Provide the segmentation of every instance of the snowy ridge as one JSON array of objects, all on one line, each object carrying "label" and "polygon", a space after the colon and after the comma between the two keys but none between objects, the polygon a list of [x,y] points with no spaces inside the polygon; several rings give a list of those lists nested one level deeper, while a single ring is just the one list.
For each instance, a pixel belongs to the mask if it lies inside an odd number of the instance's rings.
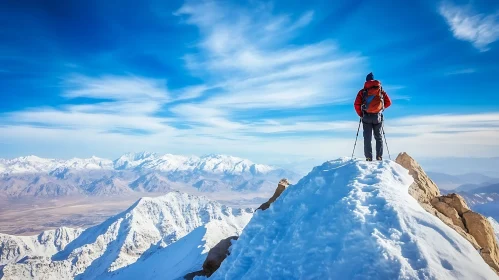
[{"label": "snowy ridge", "polygon": [[143,153],[128,153],[113,161],[96,157],[92,157],[88,159],[80,159],[76,158],[69,160],[47,159],[31,156],[17,158],[8,160],[0,159],[0,173],[9,174],[36,173],[50,173],[56,171],[59,173],[63,170],[67,169],[74,170],[128,170],[132,169],[153,170],[167,172],[179,172],[183,171],[196,172],[203,172],[215,174],[266,174],[278,168],[260,164],[256,164],[248,160],[236,157],[223,155],[209,155],[201,157],[176,155],[169,154],[161,155],[153,153],[141,152]]},{"label": "snowy ridge", "polygon": [[21,157],[8,160],[4,159],[0,161],[0,172],[9,174],[32,173],[49,173],[55,170],[60,169],[58,170],[66,169],[79,170],[112,169],[113,165],[112,160],[103,159],[96,157],[85,159],[74,158],[69,160],[47,159],[34,156],[29,156],[25,157]]},{"label": "snowy ridge", "polygon": [[[167,248],[189,234],[190,240],[186,246],[192,249],[193,243],[201,249],[189,253],[190,258],[183,260],[176,260],[178,267],[183,267],[185,271],[178,271],[178,273],[186,273],[200,269],[199,263],[218,237],[225,238],[232,235],[238,235],[252,216],[252,210],[233,209],[201,197],[193,196],[178,192],[172,192],[163,196],[154,198],[142,198],[127,210],[97,226],[85,230],[62,250],[52,255],[48,254],[35,254],[16,263],[12,262],[4,267],[2,271],[5,279],[28,279],[32,278],[45,279],[72,279],[76,277],[83,279],[100,279],[104,277],[124,277],[120,272],[127,266],[127,270],[133,271],[136,261],[138,266],[148,266],[147,260],[158,260],[155,258],[142,258],[146,256],[162,255],[172,250]],[[191,234],[197,229],[198,234]]]},{"label": "snowy ridge", "polygon": [[255,164],[248,160],[236,157],[223,155],[209,155],[201,157],[191,157],[168,154],[162,155],[147,153],[142,153],[138,154],[126,154],[115,161],[114,165],[115,169],[129,169],[138,168],[168,172],[169,171],[181,171],[204,172],[218,174],[222,173],[231,174],[242,174],[246,173],[253,174],[264,174],[277,169],[270,166]]},{"label": "snowy ridge", "polygon": [[79,236],[83,231],[83,229],[77,229],[62,227],[57,229],[46,231],[36,236],[15,236],[0,233],[0,266],[4,265],[8,263],[17,262],[27,256],[43,256],[48,257],[62,250],[71,242]]},{"label": "snowy ridge", "polygon": [[469,242],[434,216],[424,210],[408,193],[408,188],[413,180],[406,169],[393,162],[370,163],[339,158],[317,167],[295,185],[290,186],[268,210],[257,212],[233,247],[230,255],[210,279],[329,279],[333,278],[354,279],[499,279],[482,259]]}]

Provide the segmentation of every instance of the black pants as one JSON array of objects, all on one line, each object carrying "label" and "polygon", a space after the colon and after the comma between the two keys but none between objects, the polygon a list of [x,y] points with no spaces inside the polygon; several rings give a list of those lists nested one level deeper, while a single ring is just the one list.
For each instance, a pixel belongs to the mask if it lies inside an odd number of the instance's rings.
[{"label": "black pants", "polygon": [[382,125],[383,119],[382,115],[378,114],[366,114],[363,118],[363,126],[364,148],[364,153],[366,158],[373,159],[372,144],[372,137],[373,133],[376,143],[376,158],[383,156],[383,148],[382,129]]}]

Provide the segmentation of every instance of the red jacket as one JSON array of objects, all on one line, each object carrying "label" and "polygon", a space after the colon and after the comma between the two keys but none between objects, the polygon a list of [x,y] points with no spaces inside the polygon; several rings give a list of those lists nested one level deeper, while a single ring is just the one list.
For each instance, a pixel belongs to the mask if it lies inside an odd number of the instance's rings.
[{"label": "red jacket", "polygon": [[[363,91],[364,89],[368,89],[375,85],[379,85],[380,87],[380,82],[376,80],[371,80],[373,81],[368,81],[364,83],[364,88],[359,91],[356,98],[354,103],[354,107],[357,113],[360,117],[363,117],[362,107],[363,101]],[[389,107],[392,103],[391,100],[385,91],[382,91],[383,94],[384,106],[385,109]]]}]

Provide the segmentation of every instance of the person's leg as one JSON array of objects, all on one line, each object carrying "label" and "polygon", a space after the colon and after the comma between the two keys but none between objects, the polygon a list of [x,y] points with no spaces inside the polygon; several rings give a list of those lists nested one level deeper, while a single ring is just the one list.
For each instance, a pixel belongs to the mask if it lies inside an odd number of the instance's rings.
[{"label": "person's leg", "polygon": [[364,147],[364,153],[367,160],[372,159],[372,143],[371,145],[373,130],[373,124],[363,122],[363,127]]},{"label": "person's leg", "polygon": [[378,124],[373,125],[374,139],[375,137],[376,145],[376,159],[378,160],[382,159],[383,153],[383,147],[382,128],[382,123],[378,123]]}]

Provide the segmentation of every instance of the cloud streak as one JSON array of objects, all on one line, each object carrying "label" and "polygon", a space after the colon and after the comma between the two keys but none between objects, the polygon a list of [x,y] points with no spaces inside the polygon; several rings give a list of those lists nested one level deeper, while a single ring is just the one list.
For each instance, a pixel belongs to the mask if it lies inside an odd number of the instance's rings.
[{"label": "cloud streak", "polygon": [[472,43],[474,47],[483,52],[490,50],[489,45],[499,39],[499,13],[487,14],[475,13],[470,5],[464,6],[458,6],[448,2],[442,2],[439,8],[439,12],[444,18],[448,24],[454,36],[458,39],[470,42]]}]

